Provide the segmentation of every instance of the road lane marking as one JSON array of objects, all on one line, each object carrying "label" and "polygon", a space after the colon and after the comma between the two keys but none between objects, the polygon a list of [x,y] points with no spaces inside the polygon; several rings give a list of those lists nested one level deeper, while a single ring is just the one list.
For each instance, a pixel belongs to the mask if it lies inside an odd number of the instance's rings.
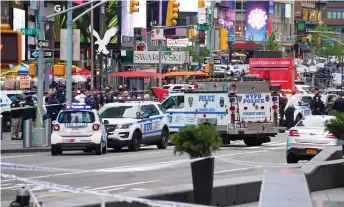
[{"label": "road lane marking", "polygon": [[16,155],[14,156],[1,156],[1,161],[3,159],[7,159],[18,158],[22,157],[35,156],[33,155]]},{"label": "road lane marking", "polygon": [[162,180],[155,180],[151,181],[146,181],[131,183],[116,185],[109,186],[105,186],[101,187],[93,188],[90,190],[96,190],[96,191],[112,188],[123,187],[135,185],[145,184],[150,183],[159,182]]},{"label": "road lane marking", "polygon": [[128,190],[132,191],[138,191],[149,190],[146,188],[132,188]]},{"label": "road lane marking", "polygon": [[253,167],[242,168],[238,168],[227,170],[225,170],[214,172],[214,174],[218,174],[232,172],[246,170],[258,168],[261,168],[261,166],[255,166]]},{"label": "road lane marking", "polygon": [[[108,193],[109,192],[121,190],[126,189],[122,187],[118,187],[120,188],[114,188],[106,190],[101,190],[98,192]],[[92,190],[94,189],[89,189]]]}]

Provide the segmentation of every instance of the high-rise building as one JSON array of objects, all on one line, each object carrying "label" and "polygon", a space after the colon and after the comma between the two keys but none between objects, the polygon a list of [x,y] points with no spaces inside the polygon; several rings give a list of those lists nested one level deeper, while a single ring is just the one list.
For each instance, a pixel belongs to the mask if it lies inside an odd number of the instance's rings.
[{"label": "high-rise building", "polygon": [[338,32],[340,32],[344,34],[344,0],[329,0],[324,10],[324,23],[330,27],[338,29]]}]

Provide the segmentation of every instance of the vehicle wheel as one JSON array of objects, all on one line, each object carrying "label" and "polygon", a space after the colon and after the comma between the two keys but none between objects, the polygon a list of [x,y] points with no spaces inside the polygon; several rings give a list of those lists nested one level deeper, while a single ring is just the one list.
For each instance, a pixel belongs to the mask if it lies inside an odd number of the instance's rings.
[{"label": "vehicle wheel", "polygon": [[139,151],[140,149],[140,147],[141,143],[140,145],[141,136],[139,132],[135,131],[132,138],[132,142],[130,146],[129,145],[129,150],[132,151]]},{"label": "vehicle wheel", "polygon": [[261,146],[263,142],[260,140],[253,138],[246,138],[243,140],[246,145],[249,146]]},{"label": "vehicle wheel", "polygon": [[287,156],[287,163],[290,164],[298,163],[298,159],[296,155],[292,153],[289,153]]},{"label": "vehicle wheel", "polygon": [[51,146],[51,155],[54,156],[58,155],[58,151],[57,147]]},{"label": "vehicle wheel", "polygon": [[102,153],[105,154],[107,153],[107,144],[105,144],[105,145],[102,149]]},{"label": "vehicle wheel", "polygon": [[168,145],[169,134],[168,130],[164,129],[163,129],[161,134],[161,138],[158,144],[157,145],[158,149],[166,149]]},{"label": "vehicle wheel", "polygon": [[101,144],[100,144],[96,146],[95,153],[97,155],[101,155],[102,153],[102,148]]}]

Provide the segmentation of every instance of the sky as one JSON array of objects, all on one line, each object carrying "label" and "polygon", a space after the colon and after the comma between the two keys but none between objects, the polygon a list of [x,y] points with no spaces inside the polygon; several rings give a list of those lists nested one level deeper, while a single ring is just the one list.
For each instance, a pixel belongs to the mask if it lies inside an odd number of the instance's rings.
[{"label": "sky", "polygon": [[[139,0],[140,6],[139,5],[140,12],[136,13],[134,13],[134,27],[146,27],[146,4],[146,0]],[[187,12],[197,12],[198,10],[198,0],[178,0],[176,1],[180,3],[179,10],[183,12],[189,11]]]}]

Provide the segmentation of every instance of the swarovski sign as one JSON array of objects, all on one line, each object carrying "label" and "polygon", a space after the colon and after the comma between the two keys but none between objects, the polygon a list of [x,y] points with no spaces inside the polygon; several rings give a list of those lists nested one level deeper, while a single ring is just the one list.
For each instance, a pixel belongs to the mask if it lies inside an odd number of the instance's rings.
[{"label": "swarovski sign", "polygon": [[[134,51],[133,63],[152,64],[158,64],[159,62],[159,52],[157,51]],[[169,52],[171,51],[165,52],[163,51],[161,52],[162,56],[162,63],[165,64],[175,64],[175,65],[187,63],[188,59],[188,52]]]}]

